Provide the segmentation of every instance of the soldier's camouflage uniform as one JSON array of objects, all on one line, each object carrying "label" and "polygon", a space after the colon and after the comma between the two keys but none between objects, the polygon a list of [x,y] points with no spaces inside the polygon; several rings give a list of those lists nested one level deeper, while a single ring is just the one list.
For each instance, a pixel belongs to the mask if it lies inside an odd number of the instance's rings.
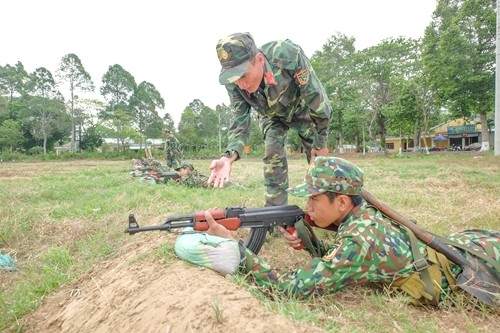
[{"label": "soldier's camouflage uniform", "polygon": [[197,170],[193,170],[195,171],[191,171],[191,173],[186,176],[182,177],[180,184],[189,187],[204,187],[204,188],[208,187],[208,177],[199,173]]},{"label": "soldier's camouflage uniform", "polygon": [[[365,205],[354,208],[339,227],[338,232],[332,244],[322,244],[321,258],[315,258],[308,264],[293,271],[280,274],[272,270],[268,264],[247,249],[245,250],[244,272],[249,273],[260,286],[273,286],[291,295],[298,296],[309,296],[314,293],[333,292],[344,289],[349,286],[370,282],[381,282],[387,285],[402,277],[406,277],[414,272],[413,261],[413,256],[406,232],[383,217],[380,212],[371,207]],[[500,233],[481,230],[471,230],[451,235],[447,238],[466,245],[472,244],[480,249],[496,261],[500,260]],[[439,282],[445,292],[448,292],[448,284],[444,278]],[[452,264],[451,270],[457,275],[461,272],[460,267]],[[421,253],[426,249],[426,244],[418,242]]]},{"label": "soldier's camouflage uniform", "polygon": [[[330,244],[320,242],[320,256],[313,259],[306,265],[290,272],[278,273],[248,249],[241,247],[242,259],[241,266],[244,272],[255,279],[256,283],[262,286],[272,286],[293,296],[304,297],[317,293],[334,292],[362,283],[380,283],[387,286],[400,287],[398,282],[409,280],[403,278],[416,276],[414,262],[414,251],[418,251],[427,262],[432,265],[430,254],[435,253],[421,241],[417,241],[417,249],[412,249],[409,235],[405,228],[385,217],[376,209],[363,201],[361,205],[355,206],[339,225],[336,236]],[[347,195],[359,195],[363,184],[362,171],[350,162],[339,158],[325,157],[317,157],[307,174],[304,183],[289,190],[292,194],[305,197],[330,191]],[[451,240],[485,254],[496,262],[500,261],[500,232],[483,230],[467,230],[447,236]],[[443,266],[438,266],[434,280],[434,294],[437,298],[441,292],[446,293],[451,290]],[[417,293],[412,289],[401,287],[401,289],[422,300],[425,293],[422,288],[417,288]],[[461,273],[461,267],[449,261],[450,267],[449,273],[454,277]],[[464,251],[458,249],[465,257]]]},{"label": "soldier's camouflage uniform", "polygon": [[173,134],[170,134],[170,135],[165,141],[164,151],[166,155],[166,161],[168,168],[172,168],[173,169],[177,168],[181,165],[181,161],[180,157],[181,153],[181,149],[179,141],[177,140]]},{"label": "soldier's camouflage uniform", "polygon": [[[234,83],[225,84],[230,100],[233,115],[229,130],[227,153],[237,152],[241,157],[244,146],[248,143],[251,116],[250,112],[252,108],[257,112],[265,142],[264,171],[266,206],[287,205],[288,169],[285,147],[287,133],[290,128],[296,129],[305,149],[307,161],[310,161],[311,148],[320,149],[326,147],[328,127],[331,111],[330,102],[322,85],[301,48],[289,40],[284,41],[275,41],[265,44],[259,50],[265,57],[265,72],[263,84],[255,93],[249,94]],[[239,46],[245,53],[247,49],[241,46],[241,40],[231,36],[221,40],[217,46],[217,51],[221,64],[238,57]],[[247,34],[243,34],[242,38],[253,45],[253,39]]]}]

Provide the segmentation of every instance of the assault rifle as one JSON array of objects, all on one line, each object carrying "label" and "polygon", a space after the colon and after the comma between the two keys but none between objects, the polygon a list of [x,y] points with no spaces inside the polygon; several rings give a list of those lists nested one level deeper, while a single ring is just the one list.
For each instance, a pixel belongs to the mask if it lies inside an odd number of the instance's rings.
[{"label": "assault rifle", "polygon": [[[295,223],[305,216],[304,210],[295,205],[286,205],[284,206],[275,206],[259,208],[231,207],[224,209],[213,209],[209,211],[216,222],[221,224],[229,230],[236,230],[240,228],[270,228],[280,226],[284,226],[288,232],[293,233]],[[158,230],[162,230],[170,232],[173,229],[191,227],[195,230],[200,231],[206,231],[208,228],[208,224],[205,218],[203,211],[189,215],[173,216],[166,219],[166,221],[162,224],[151,226],[140,227],[133,214],[129,214],[129,225],[125,232],[132,235],[138,232]]]},{"label": "assault rifle", "polygon": [[172,173],[159,173],[158,177],[163,179],[163,183],[166,183],[171,179],[177,182],[177,181],[181,179],[181,175],[175,172],[170,172]]}]

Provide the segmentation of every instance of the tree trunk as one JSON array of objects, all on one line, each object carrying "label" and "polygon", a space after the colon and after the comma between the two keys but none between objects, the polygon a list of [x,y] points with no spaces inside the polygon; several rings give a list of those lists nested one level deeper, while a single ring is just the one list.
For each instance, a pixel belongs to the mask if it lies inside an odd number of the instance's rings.
[{"label": "tree trunk", "polygon": [[[489,134],[487,120],[487,116],[485,112],[481,112],[480,114],[481,130],[481,134],[482,138],[481,147],[480,151],[488,151],[490,150],[489,139]],[[496,126],[499,127],[500,127],[500,126]]]}]

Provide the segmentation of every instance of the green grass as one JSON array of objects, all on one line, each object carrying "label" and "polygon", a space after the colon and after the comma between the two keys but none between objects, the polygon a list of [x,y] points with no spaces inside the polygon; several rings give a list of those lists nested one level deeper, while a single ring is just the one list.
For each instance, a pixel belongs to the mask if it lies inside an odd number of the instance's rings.
[{"label": "green grass", "polygon": [[[0,252],[15,257],[18,270],[13,272],[0,271],[0,331],[13,327],[22,328],[22,317],[37,307],[45,296],[74,281],[92,267],[116,255],[129,236],[124,233],[129,213],[134,213],[140,225],[161,224],[166,216],[185,214],[216,207],[221,208],[234,206],[263,207],[262,163],[257,159],[245,159],[234,163],[233,180],[246,187],[233,186],[223,189],[193,189],[169,185],[147,186],[128,176],[129,161],[68,161],[28,163],[0,163]],[[500,158],[490,155],[472,154],[410,155],[406,158],[383,156],[357,156],[348,157],[365,171],[365,188],[392,208],[418,223],[421,227],[441,235],[469,228],[500,229]],[[307,322],[323,328],[328,332],[428,332],[455,331],[481,332],[486,330],[485,317],[500,322],[499,314],[488,308],[471,308],[466,301],[455,299],[437,310],[415,307],[408,298],[365,287],[357,287],[347,291],[303,301],[274,297],[250,284],[241,276],[235,275],[232,281],[244,285],[270,309],[287,316],[292,320]],[[282,239],[271,237],[264,246],[261,256],[275,267],[286,269],[307,261],[308,257],[288,256]],[[167,267],[176,261],[172,243],[165,243],[154,254],[138,255],[134,260],[162,260]],[[304,159],[290,157],[290,186],[301,181],[307,168]],[[207,170],[211,161],[202,160],[193,162],[199,170]],[[216,301],[212,305],[215,316],[224,321]],[[304,200],[290,196],[289,203],[304,206]],[[318,232],[321,237],[331,237],[325,232]]]}]

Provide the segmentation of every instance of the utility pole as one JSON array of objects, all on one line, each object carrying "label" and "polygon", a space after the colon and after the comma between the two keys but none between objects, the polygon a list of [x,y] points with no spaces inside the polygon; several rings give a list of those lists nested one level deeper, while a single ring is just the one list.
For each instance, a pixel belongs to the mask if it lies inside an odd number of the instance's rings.
[{"label": "utility pole", "polygon": [[494,126],[495,130],[494,135],[494,156],[500,156],[500,75],[499,71],[500,61],[500,21],[499,16],[500,4],[500,0],[497,0],[496,29],[496,58],[495,81],[495,117]]}]

